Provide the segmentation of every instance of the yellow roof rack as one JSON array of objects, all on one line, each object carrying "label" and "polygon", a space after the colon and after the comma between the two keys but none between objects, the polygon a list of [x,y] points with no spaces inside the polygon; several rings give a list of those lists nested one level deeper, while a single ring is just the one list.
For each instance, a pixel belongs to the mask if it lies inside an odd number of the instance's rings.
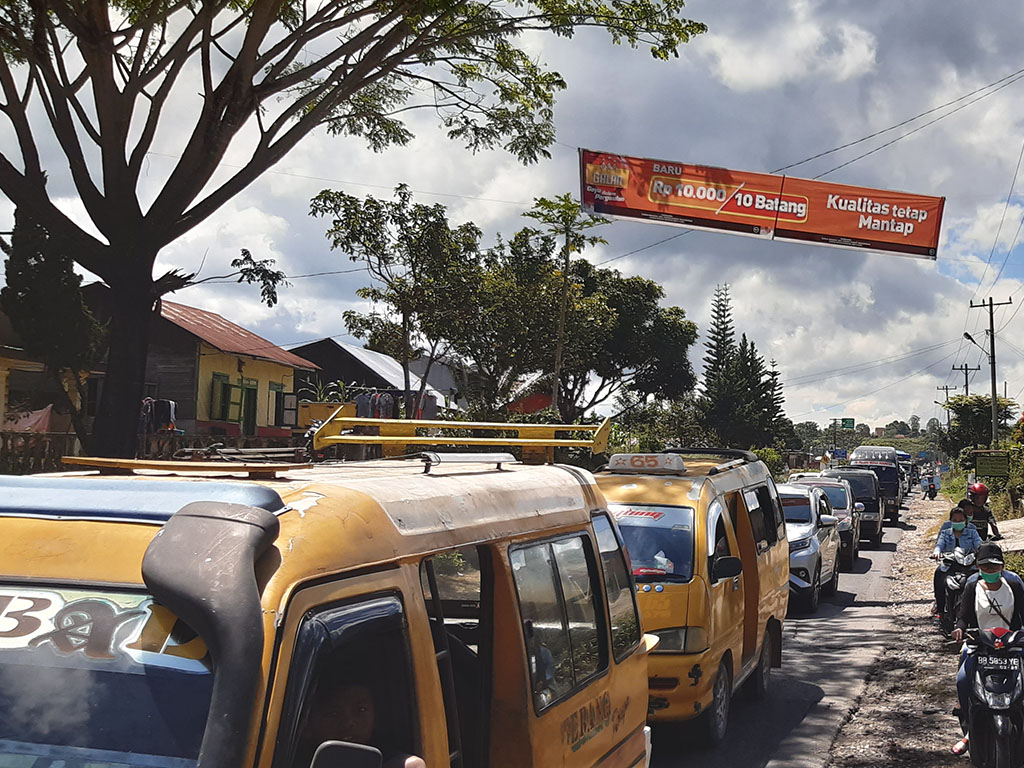
[{"label": "yellow roof rack", "polygon": [[[609,418],[598,424],[575,424],[571,425],[516,423],[382,419],[342,417],[339,410],[315,431],[313,443],[314,451],[337,445],[380,445],[385,458],[407,454],[407,446],[498,446],[523,448],[523,461],[527,463],[540,463],[552,461],[554,447],[572,447],[589,448],[594,454],[606,453],[611,425]],[[471,436],[444,434],[454,430],[515,433],[516,437],[492,436]],[[555,438],[557,432],[592,432],[591,439]],[[419,434],[417,430],[427,430],[433,434]],[[370,434],[354,433],[357,428]]]}]

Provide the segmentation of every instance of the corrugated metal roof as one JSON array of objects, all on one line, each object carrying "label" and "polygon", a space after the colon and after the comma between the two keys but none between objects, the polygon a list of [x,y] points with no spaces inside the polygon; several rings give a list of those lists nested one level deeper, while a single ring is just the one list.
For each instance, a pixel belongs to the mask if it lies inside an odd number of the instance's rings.
[{"label": "corrugated metal roof", "polygon": [[306,370],[317,370],[318,366],[225,319],[216,313],[164,300],[161,303],[161,316],[224,353],[239,354],[275,362],[288,366]]},{"label": "corrugated metal roof", "polygon": [[[334,340],[336,344],[387,381],[394,388],[404,391],[404,376],[401,364],[393,358],[385,354],[342,342]],[[434,396],[439,404],[444,405],[446,397],[428,384],[424,392]],[[421,378],[410,371],[410,386],[412,390],[418,392],[421,385]]]}]

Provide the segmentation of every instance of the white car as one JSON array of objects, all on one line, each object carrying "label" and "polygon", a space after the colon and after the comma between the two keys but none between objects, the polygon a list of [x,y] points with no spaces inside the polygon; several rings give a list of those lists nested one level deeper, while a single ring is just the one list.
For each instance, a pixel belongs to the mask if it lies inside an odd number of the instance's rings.
[{"label": "white car", "polygon": [[797,598],[809,614],[817,611],[821,595],[832,596],[838,589],[840,566],[840,537],[838,531],[838,519],[834,514],[827,495],[821,488],[804,485],[779,485],[778,492],[783,508],[790,553],[790,593]]}]

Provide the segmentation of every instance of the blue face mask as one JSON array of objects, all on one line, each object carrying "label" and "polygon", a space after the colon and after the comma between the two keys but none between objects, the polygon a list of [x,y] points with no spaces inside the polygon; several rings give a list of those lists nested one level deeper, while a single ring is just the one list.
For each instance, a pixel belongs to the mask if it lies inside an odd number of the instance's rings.
[{"label": "blue face mask", "polygon": [[952,529],[959,532],[964,530],[966,526],[966,522],[952,522],[951,525]]},{"label": "blue face mask", "polygon": [[998,582],[1001,577],[1001,572],[991,573],[980,572],[981,577],[986,583],[992,584]]}]

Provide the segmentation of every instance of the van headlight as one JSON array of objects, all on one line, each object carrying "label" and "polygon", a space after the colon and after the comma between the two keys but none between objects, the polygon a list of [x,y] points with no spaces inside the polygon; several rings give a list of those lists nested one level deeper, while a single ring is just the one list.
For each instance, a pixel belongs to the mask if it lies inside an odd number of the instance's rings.
[{"label": "van headlight", "polygon": [[648,632],[659,638],[659,643],[652,653],[697,653],[706,650],[708,646],[707,637],[707,631],[702,627],[678,627],[657,630]]},{"label": "van headlight", "polygon": [[811,539],[809,536],[808,538],[798,539],[789,542],[789,548],[791,552],[808,548],[811,543]]}]

